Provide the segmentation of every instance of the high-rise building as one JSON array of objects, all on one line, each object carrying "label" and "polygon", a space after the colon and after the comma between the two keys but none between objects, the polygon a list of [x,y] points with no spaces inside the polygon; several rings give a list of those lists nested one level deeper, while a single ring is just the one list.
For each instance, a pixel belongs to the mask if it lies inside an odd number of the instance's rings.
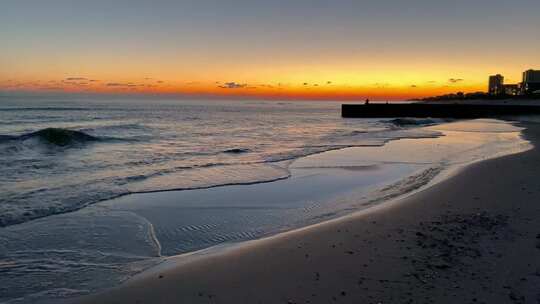
[{"label": "high-rise building", "polygon": [[503,85],[504,89],[504,94],[507,95],[511,96],[515,96],[520,94],[520,86],[517,84],[505,84]]},{"label": "high-rise building", "polygon": [[533,94],[540,93],[540,70],[531,70],[533,69],[523,72],[523,81],[521,89],[522,89],[522,94],[528,95]]},{"label": "high-rise building", "polygon": [[493,75],[489,77],[489,86],[488,91],[489,95],[496,96],[505,94],[504,93],[504,78],[502,75],[498,74],[497,75]]}]

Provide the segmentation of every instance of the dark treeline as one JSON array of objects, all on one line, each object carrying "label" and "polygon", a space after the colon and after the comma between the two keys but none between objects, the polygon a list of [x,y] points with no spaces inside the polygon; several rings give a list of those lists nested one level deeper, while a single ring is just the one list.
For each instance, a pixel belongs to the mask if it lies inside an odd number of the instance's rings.
[{"label": "dark treeline", "polygon": [[533,95],[498,95],[496,96],[490,95],[484,92],[474,92],[470,93],[459,92],[453,93],[442,95],[430,97],[411,99],[411,101],[446,101],[457,100],[455,101],[462,100],[502,100],[513,99],[518,100],[535,99],[539,99],[540,95],[537,94]]}]

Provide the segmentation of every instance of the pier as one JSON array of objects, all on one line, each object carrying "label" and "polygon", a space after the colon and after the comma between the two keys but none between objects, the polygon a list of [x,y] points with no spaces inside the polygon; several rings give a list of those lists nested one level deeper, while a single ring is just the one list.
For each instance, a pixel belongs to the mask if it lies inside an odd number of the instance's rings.
[{"label": "pier", "polygon": [[465,104],[437,104],[415,103],[409,104],[342,104],[342,117],[347,118],[394,118],[398,117],[437,118],[492,118],[504,116],[537,114],[540,115],[540,106],[530,105],[499,105]]}]

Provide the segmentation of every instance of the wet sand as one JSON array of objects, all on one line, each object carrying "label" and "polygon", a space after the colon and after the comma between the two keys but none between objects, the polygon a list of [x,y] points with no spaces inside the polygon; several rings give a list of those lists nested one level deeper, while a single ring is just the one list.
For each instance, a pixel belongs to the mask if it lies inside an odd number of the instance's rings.
[{"label": "wet sand", "polygon": [[[540,154],[537,147],[527,152],[476,163],[467,167],[451,178],[401,200],[388,203],[364,212],[225,250],[218,253],[196,254],[188,258],[172,259],[169,263],[119,287],[101,294],[78,299],[77,303],[358,303],[540,303]],[[536,146],[540,143],[540,124],[527,124],[524,133],[526,138]]]}]

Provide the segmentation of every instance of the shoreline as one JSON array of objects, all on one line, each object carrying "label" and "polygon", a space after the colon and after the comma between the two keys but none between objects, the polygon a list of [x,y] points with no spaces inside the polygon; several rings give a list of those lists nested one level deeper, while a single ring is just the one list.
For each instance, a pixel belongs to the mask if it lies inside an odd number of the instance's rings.
[{"label": "shoreline", "polygon": [[[54,216],[7,228],[3,232],[7,237],[20,236],[9,242],[8,258],[14,256],[15,269],[5,273],[14,283],[6,288],[22,302],[32,302],[39,298],[42,303],[51,303],[99,293],[124,284],[147,273],[157,265],[174,267],[176,262],[186,263],[201,256],[218,255],[223,251],[229,251],[248,242],[334,219],[381,204],[433,182],[436,173],[449,166],[460,166],[467,162],[491,157],[499,153],[510,154],[531,145],[520,137],[522,129],[507,122],[495,120],[474,120],[470,121],[457,121],[420,127],[414,134],[439,134],[432,137],[414,137],[391,141],[382,146],[352,147],[319,153],[300,158],[289,166],[292,176],[288,179],[271,183],[211,188],[200,190],[136,194],[96,204],[75,212]],[[33,247],[30,263],[17,259],[17,248]],[[60,267],[41,276],[32,275],[33,267]],[[166,258],[188,252],[188,258],[182,257],[162,263]],[[42,281],[52,282],[52,288],[42,289]],[[37,239],[36,230],[42,236]],[[52,254],[43,257],[43,252]]]},{"label": "shoreline", "polygon": [[[395,218],[397,210],[411,208],[405,203],[418,200],[418,196],[424,197],[437,192],[437,188],[443,188],[448,184],[452,184],[471,172],[476,167],[483,166],[487,163],[498,162],[525,154],[538,153],[536,145],[532,150],[521,153],[473,163],[452,173],[441,181],[413,192],[370,208],[321,223],[279,234],[262,239],[235,244],[217,252],[215,247],[185,254],[178,257],[171,257],[161,264],[132,278],[117,288],[96,295],[92,295],[78,299],[74,302],[81,303],[101,302],[108,303],[129,303],[135,300],[143,299],[142,303],[151,302],[167,303],[171,298],[192,303],[211,303],[248,302],[241,293],[230,291],[227,273],[233,273],[231,277],[244,285],[247,291],[250,287],[262,288],[259,278],[253,282],[244,278],[252,273],[263,273],[275,279],[275,281],[266,280],[266,284],[276,284],[281,286],[280,280],[291,281],[287,278],[277,278],[275,273],[281,273],[284,269],[276,268],[277,271],[271,271],[272,267],[260,269],[260,263],[245,265],[239,261],[246,258],[250,261],[266,261],[270,251],[278,251],[278,255],[271,254],[271,259],[275,259],[295,268],[296,264],[289,261],[288,253],[282,252],[312,251],[304,254],[306,261],[311,260],[311,255],[323,254],[323,256],[335,250],[323,248],[315,244],[295,246],[288,243],[302,243],[306,239],[322,239],[328,241],[337,237],[342,239],[341,232],[328,232],[334,228],[350,225],[363,228],[374,226],[368,219],[372,217]],[[334,298],[341,300],[352,301],[347,291],[342,291],[325,300],[320,295],[315,297],[305,297],[306,301],[323,303]],[[273,303],[287,301],[277,300],[274,294],[255,295],[248,292],[255,300]],[[183,278],[188,278],[192,276],[198,277],[200,281],[185,283],[189,286],[178,286],[180,282],[187,282]],[[353,242],[355,238],[369,237],[357,234],[352,239],[345,237],[340,246]],[[282,294],[290,294],[292,303],[303,303],[295,299],[302,293],[293,293],[289,291]],[[322,259],[323,268],[331,267],[332,259]],[[374,252],[370,254],[364,253],[364,261],[372,261]],[[356,256],[356,250],[347,250],[345,255]],[[321,271],[315,271],[317,283],[321,278]],[[384,247],[388,247],[384,239],[376,239]],[[299,269],[299,274],[308,271],[305,265]],[[313,285],[312,279],[306,280],[301,284]],[[531,131],[527,129],[523,131],[526,137],[530,137]],[[220,280],[211,278],[216,270]],[[174,287],[181,289],[177,292],[169,289]],[[298,261],[298,257],[293,257],[298,262],[306,262],[302,259]],[[365,297],[353,299],[366,301]],[[534,134],[540,133],[538,126]],[[250,266],[255,266],[255,270],[249,270]],[[240,274],[234,274],[237,267]],[[389,283],[389,279],[380,279]],[[526,124],[530,128],[535,125]],[[194,257],[186,260],[186,256]],[[346,267],[358,266],[354,264]],[[234,266],[229,265],[232,261]]]},{"label": "shoreline", "polygon": [[[188,186],[189,187],[179,186],[172,186],[147,190],[128,190],[124,192],[111,195],[111,196],[90,201],[90,202],[74,206],[49,214],[44,214],[32,215],[28,218],[18,219],[14,220],[12,219],[5,222],[0,221],[0,228],[25,224],[52,216],[67,214],[79,211],[91,206],[132,195],[161,193],[168,192],[203,190],[222,187],[239,186],[245,186],[269,183],[285,180],[291,178],[290,164],[300,159],[324,153],[352,148],[383,147],[391,142],[406,139],[419,139],[436,138],[440,135],[409,135],[387,138],[379,143],[349,144],[351,145],[337,145],[326,150],[317,151],[276,160],[261,161],[257,161],[245,163],[219,164],[218,166],[226,167],[241,166],[259,166],[283,171],[282,174],[277,174],[269,178],[265,177],[256,177],[255,180],[247,180],[229,181],[215,184]],[[416,125],[416,130],[425,127],[424,125]]]}]

